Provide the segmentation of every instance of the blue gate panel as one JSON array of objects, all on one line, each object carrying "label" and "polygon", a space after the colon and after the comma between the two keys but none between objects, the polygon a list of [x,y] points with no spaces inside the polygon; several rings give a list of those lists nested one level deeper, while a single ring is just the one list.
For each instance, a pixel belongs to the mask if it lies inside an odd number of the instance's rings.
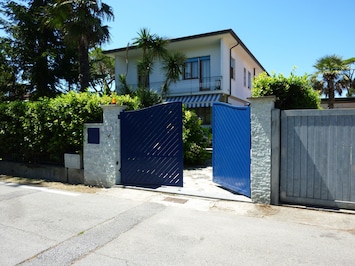
[{"label": "blue gate panel", "polygon": [[244,195],[249,197],[251,196],[250,183],[250,158],[251,138],[250,134],[251,130],[250,121],[250,107],[239,107],[221,103],[213,103],[213,123],[212,127],[213,133],[213,181],[218,184],[230,190]]},{"label": "blue gate panel", "polygon": [[130,185],[154,187],[165,185],[170,186],[183,186],[183,153],[182,130],[182,103],[169,103],[151,107],[136,111],[121,112],[121,175],[122,183],[126,185]]}]

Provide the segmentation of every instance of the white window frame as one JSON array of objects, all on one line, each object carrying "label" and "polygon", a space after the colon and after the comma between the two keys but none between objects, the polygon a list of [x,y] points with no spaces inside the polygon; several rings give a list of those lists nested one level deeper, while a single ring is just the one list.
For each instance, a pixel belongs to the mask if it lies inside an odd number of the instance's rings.
[{"label": "white window frame", "polygon": [[248,88],[251,89],[251,73],[252,72],[248,71]]}]

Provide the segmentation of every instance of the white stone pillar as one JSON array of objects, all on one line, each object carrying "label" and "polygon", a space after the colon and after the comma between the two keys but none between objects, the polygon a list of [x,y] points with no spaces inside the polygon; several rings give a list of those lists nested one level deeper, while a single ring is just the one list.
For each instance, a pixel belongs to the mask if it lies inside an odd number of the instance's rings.
[{"label": "white stone pillar", "polygon": [[276,98],[277,97],[271,96],[266,97],[250,98],[251,106],[251,200],[256,203],[271,204],[272,173],[272,112]]},{"label": "white stone pillar", "polygon": [[[121,156],[120,137],[120,123],[119,114],[127,107],[113,104],[114,105],[109,105],[101,106],[103,110],[103,123],[97,124],[85,124],[84,129],[84,172],[85,184],[104,187],[110,187],[121,183],[121,177],[119,169],[121,165],[120,154]],[[90,143],[89,138],[89,128],[99,130],[99,139]]]}]

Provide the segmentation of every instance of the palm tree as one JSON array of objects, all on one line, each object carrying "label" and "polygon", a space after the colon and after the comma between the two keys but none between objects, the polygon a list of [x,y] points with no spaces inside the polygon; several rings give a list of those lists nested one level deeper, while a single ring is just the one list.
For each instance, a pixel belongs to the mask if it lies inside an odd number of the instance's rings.
[{"label": "palm tree", "polygon": [[161,93],[163,98],[167,96],[169,91],[169,87],[172,81],[174,83],[179,80],[180,76],[181,75],[182,75],[186,59],[186,56],[180,52],[174,52],[169,54],[168,54],[164,57],[163,62],[163,66],[162,68],[165,73],[165,81],[162,87],[162,93]]},{"label": "palm tree", "polygon": [[153,63],[156,58],[160,59],[167,55],[167,51],[166,47],[169,42],[165,39],[160,37],[154,34],[151,34],[149,30],[143,27],[138,33],[138,37],[134,38],[133,44],[142,49],[142,58],[138,62],[139,85],[144,91],[149,85],[149,76],[153,68]]},{"label": "palm tree", "polygon": [[[160,100],[168,94],[168,88],[171,83],[177,81],[182,73],[186,58],[181,52],[177,52],[169,53],[167,49],[168,40],[151,33],[148,29],[142,28],[138,33],[138,37],[134,39],[133,44],[142,50],[142,58],[137,61],[139,80],[139,87],[137,93],[141,100],[141,106],[149,106],[158,102],[157,94],[148,88],[149,86],[149,76],[153,69],[153,64],[156,59],[162,62],[165,79],[160,96]],[[122,86],[126,85],[121,80]]]},{"label": "palm tree", "polygon": [[355,58],[351,58],[343,61],[345,62],[345,63],[348,67],[349,68],[345,71],[344,76],[342,81],[344,85],[347,89],[347,96],[350,97],[354,94],[355,94],[355,67],[354,69],[355,63]]},{"label": "palm tree", "polygon": [[329,97],[329,101],[328,106],[329,110],[334,108],[335,92],[336,90],[341,96],[344,85],[341,81],[341,77],[343,73],[347,68],[345,63],[342,58],[336,55],[331,55],[329,56],[325,56],[317,60],[314,66],[317,70],[315,73],[316,77],[320,75],[322,78],[322,82],[313,77],[313,83],[316,89],[319,90],[327,96]]},{"label": "palm tree", "polygon": [[61,31],[67,44],[75,46],[78,52],[79,68],[79,75],[80,91],[84,91],[88,88],[90,79],[89,62],[89,49],[108,41],[110,38],[108,27],[107,25],[102,25],[103,18],[109,21],[114,18],[114,16],[112,8],[106,4],[98,0],[56,0],[56,2],[49,11],[49,16],[50,24]]}]

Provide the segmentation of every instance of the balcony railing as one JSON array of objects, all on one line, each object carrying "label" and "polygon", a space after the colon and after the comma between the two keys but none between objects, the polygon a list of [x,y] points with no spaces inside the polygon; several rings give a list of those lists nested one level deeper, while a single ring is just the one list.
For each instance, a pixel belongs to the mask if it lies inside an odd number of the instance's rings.
[{"label": "balcony railing", "polygon": [[[182,94],[191,94],[201,92],[222,90],[222,76],[215,76],[201,79],[194,79],[180,80],[175,83],[171,83],[169,89],[169,94],[170,96]],[[160,81],[158,82],[150,82],[149,88],[155,91],[160,93],[164,82]],[[135,90],[138,88],[138,84],[128,84]]]}]

